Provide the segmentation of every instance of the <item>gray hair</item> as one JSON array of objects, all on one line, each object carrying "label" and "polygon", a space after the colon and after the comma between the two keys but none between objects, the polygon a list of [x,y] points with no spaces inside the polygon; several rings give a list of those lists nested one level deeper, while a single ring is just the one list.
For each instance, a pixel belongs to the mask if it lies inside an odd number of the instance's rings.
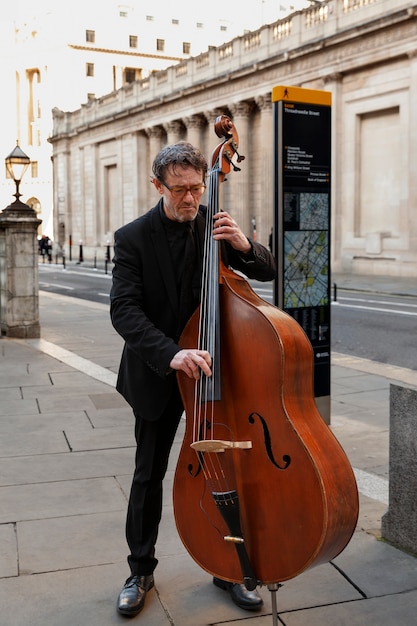
[{"label": "gray hair", "polygon": [[205,157],[200,150],[189,143],[184,141],[181,141],[175,144],[166,146],[156,155],[152,167],[153,173],[156,179],[163,182],[166,171],[170,168],[175,173],[177,167],[185,168],[190,167],[203,173],[203,181],[207,173],[208,165]]}]

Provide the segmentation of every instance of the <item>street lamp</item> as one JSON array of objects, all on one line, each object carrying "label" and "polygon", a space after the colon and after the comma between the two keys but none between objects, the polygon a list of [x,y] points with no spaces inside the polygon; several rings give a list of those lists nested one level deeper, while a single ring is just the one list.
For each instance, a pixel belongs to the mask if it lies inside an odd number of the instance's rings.
[{"label": "street lamp", "polygon": [[13,151],[6,157],[5,162],[7,171],[12,179],[14,180],[16,187],[16,192],[14,195],[16,199],[14,203],[9,207],[17,208],[17,205],[24,207],[28,206],[18,200],[21,196],[19,189],[20,183],[22,178],[30,164],[31,160],[22,150],[17,141],[17,144]]}]

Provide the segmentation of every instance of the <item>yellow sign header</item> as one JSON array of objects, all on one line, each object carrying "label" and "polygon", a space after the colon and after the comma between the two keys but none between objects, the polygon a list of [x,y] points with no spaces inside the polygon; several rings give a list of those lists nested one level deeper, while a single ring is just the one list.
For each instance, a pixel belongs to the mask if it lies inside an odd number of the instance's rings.
[{"label": "yellow sign header", "polygon": [[327,91],[309,89],[297,87],[280,85],[272,88],[272,102],[283,101],[289,101],[310,104],[324,105],[331,106],[332,100],[332,93]]}]

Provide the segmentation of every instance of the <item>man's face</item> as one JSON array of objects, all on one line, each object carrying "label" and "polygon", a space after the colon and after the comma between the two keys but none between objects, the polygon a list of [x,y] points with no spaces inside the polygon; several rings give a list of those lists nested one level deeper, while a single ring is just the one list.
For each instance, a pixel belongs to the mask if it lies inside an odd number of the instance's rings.
[{"label": "man's face", "polygon": [[181,222],[188,222],[194,220],[197,214],[200,201],[205,189],[203,179],[203,173],[191,167],[176,167],[174,171],[171,167],[166,171],[163,182],[153,178],[153,182],[156,188],[163,197],[163,206],[165,214],[169,219]]}]

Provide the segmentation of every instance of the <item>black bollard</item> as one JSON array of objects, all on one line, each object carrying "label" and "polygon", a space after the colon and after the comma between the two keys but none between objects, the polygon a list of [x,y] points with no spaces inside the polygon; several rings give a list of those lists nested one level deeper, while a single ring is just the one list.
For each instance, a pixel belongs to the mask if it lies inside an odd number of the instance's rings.
[{"label": "black bollard", "polygon": [[108,263],[109,263],[111,259],[111,255],[110,246],[108,242],[106,247],[105,262],[105,274],[109,273],[108,272]]},{"label": "black bollard", "polygon": [[83,256],[83,246],[82,242],[80,242],[79,249],[79,258],[78,263],[82,263],[84,261]]}]

